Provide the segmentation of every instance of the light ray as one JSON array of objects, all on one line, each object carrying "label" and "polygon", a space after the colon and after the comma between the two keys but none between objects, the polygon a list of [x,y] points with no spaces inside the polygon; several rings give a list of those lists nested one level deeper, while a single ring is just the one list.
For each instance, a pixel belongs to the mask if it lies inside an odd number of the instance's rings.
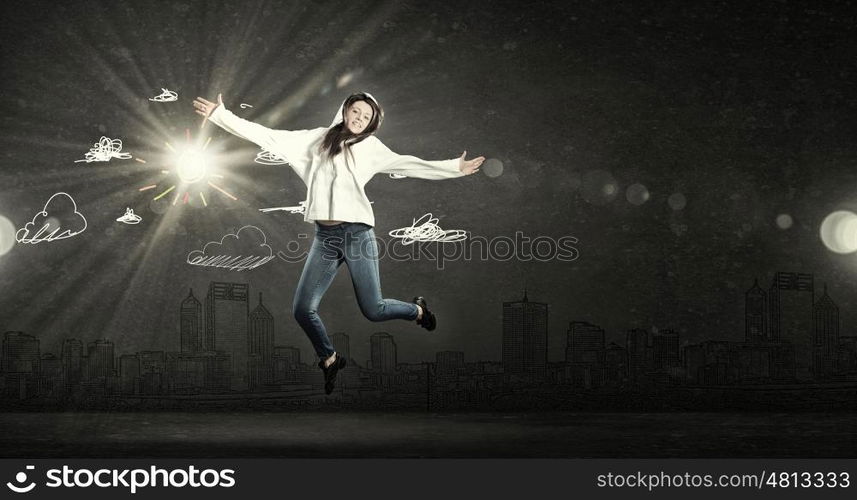
[{"label": "light ray", "polygon": [[208,184],[221,192],[233,200],[235,201],[239,200],[234,196],[229,193],[222,188],[216,185],[209,181]]},{"label": "light ray", "polygon": [[155,201],[161,198],[173,190],[176,186],[174,185],[169,188],[154,198],[153,201]]}]

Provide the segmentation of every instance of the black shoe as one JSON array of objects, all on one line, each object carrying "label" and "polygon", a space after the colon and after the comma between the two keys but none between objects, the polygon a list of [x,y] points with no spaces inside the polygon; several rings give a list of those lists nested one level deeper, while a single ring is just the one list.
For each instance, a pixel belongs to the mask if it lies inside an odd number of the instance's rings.
[{"label": "black shoe", "polygon": [[424,298],[420,296],[414,298],[413,302],[422,308],[423,314],[421,319],[417,320],[417,324],[425,328],[429,331],[433,331],[436,327],[437,321],[435,314],[428,309],[427,304]]},{"label": "black shoe", "polygon": [[325,381],[324,389],[326,394],[331,394],[335,386],[335,382],[338,371],[347,365],[346,358],[341,357],[337,352],[335,361],[327,367],[324,366],[324,361],[319,361],[318,366],[323,370]]}]

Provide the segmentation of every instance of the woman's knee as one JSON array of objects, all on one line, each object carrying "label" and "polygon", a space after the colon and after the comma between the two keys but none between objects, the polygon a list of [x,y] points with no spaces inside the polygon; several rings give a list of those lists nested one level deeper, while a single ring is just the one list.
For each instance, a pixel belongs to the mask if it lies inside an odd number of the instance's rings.
[{"label": "woman's knee", "polygon": [[294,301],[292,308],[292,313],[294,318],[299,321],[307,319],[311,319],[317,313],[316,309],[309,304],[299,301]]},{"label": "woman's knee", "polygon": [[386,319],[384,316],[385,305],[382,301],[369,306],[361,307],[361,311],[366,318],[371,321],[376,322],[384,321]]}]

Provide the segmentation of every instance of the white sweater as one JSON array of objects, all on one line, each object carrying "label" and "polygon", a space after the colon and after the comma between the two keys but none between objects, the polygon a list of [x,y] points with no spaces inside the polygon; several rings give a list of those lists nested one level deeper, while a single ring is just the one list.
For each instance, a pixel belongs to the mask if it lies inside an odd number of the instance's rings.
[{"label": "white sweater", "polygon": [[459,170],[459,159],[430,161],[407,155],[400,155],[393,152],[373,135],[351,146],[354,161],[345,162],[343,153],[338,154],[331,163],[326,154],[322,155],[318,148],[328,128],[292,131],[271,129],[238,117],[221,105],[211,113],[209,120],[232,134],[253,142],[263,148],[286,159],[291,167],[307,186],[305,221],[311,223],[317,220],[336,220],[364,223],[374,227],[375,223],[373,210],[364,190],[366,183],[377,173],[395,174],[426,179],[439,180],[459,177],[466,175]]}]

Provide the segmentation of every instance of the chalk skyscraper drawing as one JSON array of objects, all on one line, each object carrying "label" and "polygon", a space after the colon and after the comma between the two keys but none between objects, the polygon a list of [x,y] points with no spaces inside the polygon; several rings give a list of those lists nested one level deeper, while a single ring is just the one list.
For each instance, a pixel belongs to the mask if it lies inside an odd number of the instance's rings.
[{"label": "chalk skyscraper drawing", "polygon": [[767,317],[768,310],[767,303],[767,295],[763,289],[758,285],[758,279],[756,279],[752,288],[747,291],[745,295],[745,342],[752,343],[761,343],[766,341],[768,336],[767,325],[768,324]]},{"label": "chalk skyscraper drawing", "polygon": [[88,376],[92,379],[109,377],[113,374],[114,366],[114,356],[115,348],[114,343],[106,339],[100,339],[89,343],[87,347],[88,368],[89,368]]},{"label": "chalk skyscraper drawing", "polygon": [[65,385],[68,390],[78,386],[82,378],[83,370],[83,344],[79,339],[69,338],[64,340],[61,353],[63,376]]},{"label": "chalk skyscraper drawing", "polygon": [[782,342],[791,344],[794,349],[795,378],[800,381],[810,380],[812,376],[812,366],[813,348],[812,344],[813,324],[814,287],[812,274],[802,273],[777,272],[773,279],[770,292],[771,332],[771,340],[775,342]]},{"label": "chalk skyscraper drawing", "polygon": [[391,373],[395,372],[397,364],[397,350],[394,338],[389,334],[385,332],[374,333],[370,338],[372,369],[379,372],[386,373]]},{"label": "chalk skyscraper drawing", "polygon": [[526,290],[521,301],[503,303],[503,320],[502,361],[504,369],[507,373],[518,374],[527,374],[539,378],[544,377],[547,364],[547,350],[548,308],[547,304],[528,301]]},{"label": "chalk skyscraper drawing", "polygon": [[252,387],[271,382],[273,377],[272,360],[274,345],[274,317],[262,302],[262,293],[259,292],[259,305],[249,314],[249,338],[248,353],[250,357],[252,370],[251,383]]},{"label": "chalk skyscraper drawing", "polygon": [[0,371],[7,373],[26,373],[36,375],[40,373],[40,350],[38,338],[21,332],[11,331],[5,333],[2,344],[2,365],[0,365]]},{"label": "chalk skyscraper drawing", "polygon": [[825,284],[822,295],[814,305],[813,312],[814,331],[813,336],[813,374],[816,379],[823,379],[831,377],[835,373],[840,340],[839,336],[840,332],[839,309],[827,293],[827,288]]},{"label": "chalk skyscraper drawing", "polygon": [[232,355],[232,377],[231,390],[245,390],[248,385],[248,361],[249,357],[248,326],[249,309],[248,292],[248,284],[243,284],[216,282],[211,282],[205,300],[205,341],[207,350],[218,350]]},{"label": "chalk skyscraper drawing", "polygon": [[597,386],[603,384],[605,365],[605,333],[602,327],[582,321],[571,321],[567,332],[566,363],[571,364],[574,373],[578,373],[585,387]]},{"label": "chalk skyscraper drawing", "polygon": [[193,294],[191,288],[188,295],[182,302],[180,308],[180,352],[193,353],[205,350],[203,345],[202,310],[201,304]]}]

